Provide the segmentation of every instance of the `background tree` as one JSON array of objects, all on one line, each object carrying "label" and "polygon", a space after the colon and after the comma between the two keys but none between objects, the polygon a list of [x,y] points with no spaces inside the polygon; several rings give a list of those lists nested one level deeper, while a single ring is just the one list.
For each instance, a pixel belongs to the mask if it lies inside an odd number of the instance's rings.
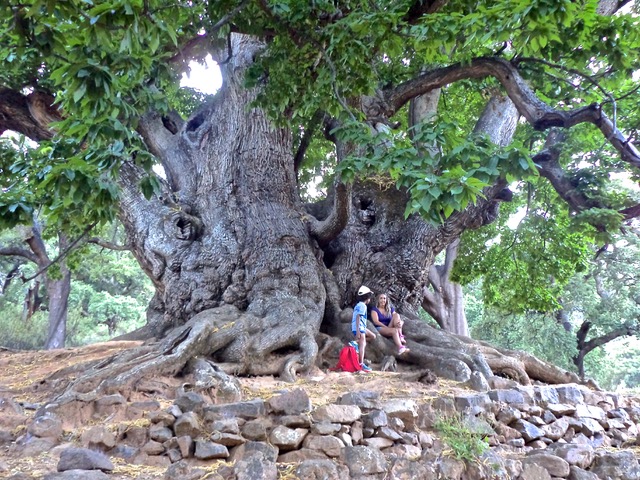
[{"label": "background tree", "polygon": [[[3,6],[0,18],[8,39],[0,54],[10,67],[3,73],[0,95],[0,130],[12,129],[40,142],[40,153],[26,182],[14,182],[0,204],[6,221],[21,222],[31,214],[20,196],[43,195],[51,219],[61,218],[62,209],[77,212],[82,221],[107,221],[116,202],[133,252],[156,288],[145,328],[135,333],[135,338],[166,337],[153,355],[125,354],[145,361],[136,370],[124,359],[85,374],[73,388],[101,392],[151,372],[177,372],[194,356],[203,355],[239,374],[278,373],[287,380],[319,363],[323,335],[348,336],[352,297],[360,284],[387,291],[406,319],[411,352],[407,360],[458,380],[469,380],[473,371],[487,378],[507,367],[525,384],[531,377],[562,382],[575,377],[532,358],[504,358],[500,351],[454,338],[415,319],[435,256],[466,231],[493,222],[505,189],[512,181],[544,176],[563,200],[598,232],[617,227],[638,210],[628,198],[609,194],[595,198],[574,187],[571,171],[584,162],[603,172],[639,166],[640,158],[632,142],[634,125],[638,35],[637,17],[615,13],[627,2],[412,2],[350,2],[252,1],[207,3],[115,0],[98,4],[36,1]],[[176,82],[189,59],[199,59],[208,51],[220,65],[224,84],[214,98],[183,119]],[[305,157],[326,140],[332,143],[333,178],[326,199],[304,206],[299,193],[299,172],[305,168]],[[508,148],[473,133],[476,128],[490,135],[511,122],[502,108],[484,128],[478,123],[489,99],[507,95],[527,124]],[[436,118],[416,124],[407,119],[410,101],[443,88]],[[373,361],[392,351],[388,342],[379,341],[370,350]],[[164,178],[149,171],[154,161],[163,166]],[[54,107],[41,94],[42,90],[56,95]],[[572,129],[564,140],[552,130]]]},{"label": "background tree", "polygon": [[[70,278],[65,346],[74,346],[108,340],[140,327],[144,324],[144,313],[152,294],[152,286],[129,251],[108,250],[93,243],[89,243],[69,254]],[[35,349],[44,347],[49,329],[48,314],[50,300],[44,287],[38,280],[42,276],[36,276],[39,267],[34,263],[22,261],[12,274],[15,257],[4,257],[4,261],[0,263],[3,272],[15,276],[10,281],[4,276],[4,288],[0,297],[0,312],[3,347],[23,349]],[[3,244],[8,245],[18,240],[14,231],[5,231],[0,238]],[[45,243],[46,250],[52,251],[51,241]],[[34,298],[38,300],[37,307],[33,304]],[[92,237],[89,241],[98,241]]]},{"label": "background tree", "polygon": [[[42,226],[35,218],[32,227],[20,229],[20,238],[17,242],[15,238],[9,244],[0,246],[0,255],[11,257],[15,263],[16,258],[35,264],[37,273],[34,277],[22,278],[26,281],[35,280],[25,294],[22,318],[25,322],[41,307],[43,301],[40,291],[41,282],[46,292],[46,308],[48,312],[48,331],[44,345],[46,349],[62,348],[65,344],[67,324],[68,300],[71,281],[71,275],[64,259],[59,260],[51,270],[52,260],[47,250],[42,231]],[[67,236],[61,232],[57,238],[57,251],[62,252],[68,247]],[[7,274],[10,280],[19,276],[19,269],[12,268]]]},{"label": "background tree", "polygon": [[[585,270],[572,276],[560,292],[555,293],[560,310],[550,305],[546,311],[514,308],[513,297],[494,295],[492,304],[487,302],[487,309],[473,309],[470,315],[471,330],[474,337],[492,342],[505,348],[525,350],[563,367],[573,369],[582,377],[588,374],[608,388],[615,388],[624,382],[625,387],[636,386],[633,373],[634,365],[629,359],[629,354],[613,347],[603,350],[609,343],[627,336],[638,337],[638,308],[635,274],[638,261],[637,232],[629,231],[624,235],[616,236],[614,242],[598,252],[593,249]],[[476,284],[465,290],[473,297],[472,305],[481,303],[487,291],[492,292],[491,288],[480,289]],[[549,257],[554,254],[551,249],[546,252]],[[609,366],[613,361],[617,366],[613,369]],[[635,348],[632,341],[629,348]]]},{"label": "background tree", "polygon": [[441,328],[449,332],[459,335],[469,336],[469,330],[464,308],[464,301],[462,285],[451,281],[450,277],[457,254],[459,245],[459,238],[447,247],[444,262],[440,265],[435,264],[431,267],[428,278],[431,289],[426,286],[423,292],[424,296],[422,306],[426,312],[433,317]]},{"label": "background tree", "polygon": [[571,315],[576,326],[577,350],[574,361],[580,375],[584,377],[585,371],[584,358],[594,350],[616,339],[626,336],[636,336],[640,331],[640,298],[638,294],[636,273],[640,259],[637,232],[630,233],[612,244],[598,257],[587,275],[575,278],[567,288],[571,295],[564,295],[568,300],[563,306]]}]

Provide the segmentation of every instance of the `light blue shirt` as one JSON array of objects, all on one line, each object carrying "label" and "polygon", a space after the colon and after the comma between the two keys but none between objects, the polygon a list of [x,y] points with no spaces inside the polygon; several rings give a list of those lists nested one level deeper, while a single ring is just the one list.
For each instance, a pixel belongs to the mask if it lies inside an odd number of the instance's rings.
[{"label": "light blue shirt", "polygon": [[353,312],[352,321],[352,332],[358,332],[357,324],[358,326],[358,316],[360,316],[359,327],[359,332],[364,332],[367,327],[367,308],[365,302],[359,302],[355,307]]}]

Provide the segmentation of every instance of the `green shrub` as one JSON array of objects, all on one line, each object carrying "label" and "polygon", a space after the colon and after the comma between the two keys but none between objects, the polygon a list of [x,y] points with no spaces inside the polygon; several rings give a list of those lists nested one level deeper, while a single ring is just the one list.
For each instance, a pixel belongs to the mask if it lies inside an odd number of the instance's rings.
[{"label": "green shrub", "polygon": [[470,461],[475,461],[490,447],[485,439],[480,435],[471,431],[462,418],[458,415],[450,415],[438,418],[434,426],[439,433],[442,440],[450,447],[452,454],[456,459]]}]

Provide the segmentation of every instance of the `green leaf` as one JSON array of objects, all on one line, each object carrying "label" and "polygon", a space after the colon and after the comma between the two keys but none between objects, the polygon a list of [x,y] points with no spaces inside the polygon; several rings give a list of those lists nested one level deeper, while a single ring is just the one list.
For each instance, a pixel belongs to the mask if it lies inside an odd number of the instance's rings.
[{"label": "green leaf", "polygon": [[86,83],[82,82],[79,86],[74,92],[73,94],[73,98],[74,102],[78,103],[84,96],[87,88]]}]

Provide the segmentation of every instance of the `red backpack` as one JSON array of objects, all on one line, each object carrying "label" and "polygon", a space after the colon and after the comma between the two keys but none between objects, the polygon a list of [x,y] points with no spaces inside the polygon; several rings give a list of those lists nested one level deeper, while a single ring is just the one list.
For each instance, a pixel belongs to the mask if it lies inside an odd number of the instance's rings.
[{"label": "red backpack", "polygon": [[357,345],[355,342],[351,342],[343,347],[340,352],[338,362],[335,367],[329,370],[335,371],[356,372],[363,370],[361,365],[360,365],[357,347]]}]

